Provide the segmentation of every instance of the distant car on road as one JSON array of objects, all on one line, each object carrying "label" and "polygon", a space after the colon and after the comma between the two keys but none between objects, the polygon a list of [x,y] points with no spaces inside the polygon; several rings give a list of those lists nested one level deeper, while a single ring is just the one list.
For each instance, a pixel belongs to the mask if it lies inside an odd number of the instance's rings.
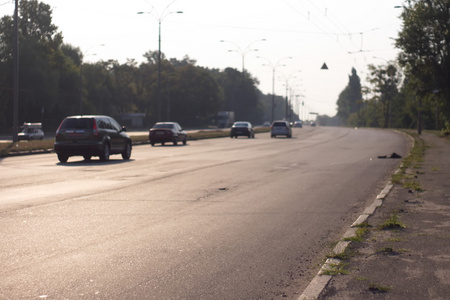
[{"label": "distant car on road", "polygon": [[235,137],[236,138],[239,136],[246,136],[249,138],[254,138],[254,131],[253,127],[251,123],[246,121],[238,121],[233,124],[231,128],[230,135],[231,138]]},{"label": "distant car on road", "polygon": [[265,121],[263,124],[264,127],[270,127],[270,122],[269,121]]},{"label": "distant car on road", "polygon": [[295,121],[294,123],[294,127],[298,128],[302,128],[303,126],[301,125],[303,125],[301,121]]},{"label": "distant car on road", "polygon": [[289,122],[285,121],[275,121],[272,123],[271,130],[271,137],[273,138],[277,136],[282,135],[286,136],[287,138],[291,138],[292,136],[292,130],[290,126]]},{"label": "distant car on road", "polygon": [[42,128],[42,124],[40,123],[24,123],[23,126],[23,130],[19,133],[18,134],[18,140],[30,140],[28,141],[35,140],[42,140],[44,137],[44,133],[41,128]]},{"label": "distant car on road", "polygon": [[54,148],[60,162],[65,163],[70,156],[83,156],[86,161],[90,160],[92,156],[99,156],[101,161],[108,161],[111,154],[121,154],[124,160],[128,160],[131,157],[132,143],[131,139],[126,132],[126,128],[122,126],[115,120],[109,116],[97,115],[84,115],[82,116],[71,116],[64,119],[57,130],[55,138]]},{"label": "distant car on road", "polygon": [[149,131],[149,137],[150,143],[153,147],[157,143],[161,143],[162,146],[167,142],[172,142],[176,146],[178,142],[182,142],[185,146],[187,142],[187,134],[180,125],[176,122],[157,122]]}]

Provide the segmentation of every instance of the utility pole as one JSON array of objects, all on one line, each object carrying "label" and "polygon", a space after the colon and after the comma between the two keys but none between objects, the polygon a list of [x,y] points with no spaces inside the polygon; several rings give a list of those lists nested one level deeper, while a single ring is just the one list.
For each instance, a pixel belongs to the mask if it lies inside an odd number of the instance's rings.
[{"label": "utility pole", "polygon": [[18,82],[19,76],[18,77],[19,71],[19,59],[18,36],[18,0],[15,0],[14,24],[14,41],[13,64],[13,119],[12,138],[13,142],[18,142],[18,98],[19,86]]}]

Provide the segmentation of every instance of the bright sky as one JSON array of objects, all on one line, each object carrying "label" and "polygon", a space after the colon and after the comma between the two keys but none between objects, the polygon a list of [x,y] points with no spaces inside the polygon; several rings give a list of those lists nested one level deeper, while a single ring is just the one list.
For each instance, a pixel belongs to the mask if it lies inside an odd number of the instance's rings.
[{"label": "bright sky", "polygon": [[[402,0],[231,0],[224,1],[212,0],[83,0],[72,1],[62,0],[42,0],[53,8],[53,22],[63,34],[64,42],[80,48],[85,55],[85,62],[114,59],[124,64],[130,58],[142,63],[145,51],[158,51],[158,19],[162,19],[161,26],[161,51],[169,58],[183,59],[186,55],[197,61],[197,66],[222,69],[230,67],[242,70],[242,57],[245,63],[245,69],[260,81],[259,89],[266,93],[272,93],[273,70],[275,69],[275,94],[286,96],[286,83],[293,98],[304,101],[305,109],[302,116],[312,112],[334,116],[339,93],[346,87],[352,66],[356,69],[364,85],[367,74],[367,64],[381,65],[395,58],[398,52],[393,45],[393,39],[401,28],[400,9],[393,7],[402,5]],[[0,3],[0,15],[13,15],[14,1]],[[324,62],[329,70],[320,70]],[[296,112],[298,107],[294,104]]]}]

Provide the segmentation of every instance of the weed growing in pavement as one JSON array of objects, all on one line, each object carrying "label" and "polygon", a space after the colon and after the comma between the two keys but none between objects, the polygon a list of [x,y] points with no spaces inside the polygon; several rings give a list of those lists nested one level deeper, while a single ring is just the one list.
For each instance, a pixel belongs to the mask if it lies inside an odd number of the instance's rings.
[{"label": "weed growing in pavement", "polygon": [[340,275],[345,275],[349,274],[349,271],[344,268],[349,264],[346,263],[340,262],[336,264],[329,264],[326,269],[322,270],[321,275],[327,275],[331,276]]},{"label": "weed growing in pavement", "polygon": [[399,238],[390,238],[388,239],[387,240],[387,241],[392,242],[400,242],[403,240]]},{"label": "weed growing in pavement", "polygon": [[418,182],[414,181],[405,181],[403,185],[404,187],[412,189],[418,192],[424,191],[423,190]]},{"label": "weed growing in pavement", "polygon": [[364,239],[364,237],[369,230],[369,226],[367,224],[363,226],[361,226],[359,225],[356,231],[355,236],[342,239],[345,241],[358,242],[362,242]]},{"label": "weed growing in pavement", "polygon": [[403,249],[395,249],[392,247],[385,247],[376,251],[376,253],[388,255],[396,255],[404,253],[408,251],[408,250],[401,248]]},{"label": "weed growing in pavement", "polygon": [[366,277],[362,276],[358,276],[357,275],[356,280],[361,281],[367,281],[370,280]]},{"label": "weed growing in pavement", "polygon": [[390,292],[388,291],[392,290],[392,286],[383,286],[378,284],[370,283],[369,287],[369,291],[371,291],[373,293],[381,293]]},{"label": "weed growing in pavement", "polygon": [[347,260],[354,256],[358,255],[358,252],[354,251],[355,250],[350,250],[348,246],[343,252],[339,253],[335,253],[327,255],[327,258],[332,258],[342,260]]},{"label": "weed growing in pavement", "polygon": [[393,230],[406,228],[406,226],[399,221],[398,214],[396,213],[392,213],[389,219],[387,219],[384,223],[380,225],[380,229],[385,230]]}]

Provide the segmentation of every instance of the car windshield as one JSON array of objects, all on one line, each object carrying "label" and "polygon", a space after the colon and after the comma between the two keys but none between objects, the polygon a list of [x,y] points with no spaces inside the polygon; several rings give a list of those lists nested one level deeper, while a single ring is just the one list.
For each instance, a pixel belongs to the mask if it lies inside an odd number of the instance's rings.
[{"label": "car windshield", "polygon": [[240,122],[242,123],[236,123],[235,122],[234,127],[248,127],[248,124],[246,123]]},{"label": "car windshield", "polygon": [[172,124],[166,124],[162,123],[160,124],[156,124],[152,127],[155,128],[160,128],[173,129],[174,125]]},{"label": "car windshield", "polygon": [[61,129],[65,129],[69,128],[74,129],[92,129],[93,127],[93,118],[67,118],[69,119],[65,119],[61,126]]}]

